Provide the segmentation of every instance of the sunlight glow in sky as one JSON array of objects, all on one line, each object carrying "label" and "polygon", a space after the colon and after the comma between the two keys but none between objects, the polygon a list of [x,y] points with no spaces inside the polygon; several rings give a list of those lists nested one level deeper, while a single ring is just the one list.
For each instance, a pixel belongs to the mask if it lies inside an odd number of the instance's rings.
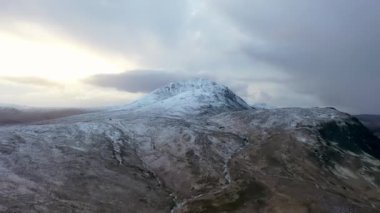
[{"label": "sunlight glow in sky", "polygon": [[31,76],[38,77],[62,83],[66,83],[82,79],[95,74],[102,73],[117,73],[134,68],[133,63],[122,57],[113,55],[106,55],[72,40],[65,38],[50,32],[38,25],[29,23],[17,23],[16,30],[12,31],[0,30],[0,56],[1,60],[0,67],[0,76],[23,77]]}]

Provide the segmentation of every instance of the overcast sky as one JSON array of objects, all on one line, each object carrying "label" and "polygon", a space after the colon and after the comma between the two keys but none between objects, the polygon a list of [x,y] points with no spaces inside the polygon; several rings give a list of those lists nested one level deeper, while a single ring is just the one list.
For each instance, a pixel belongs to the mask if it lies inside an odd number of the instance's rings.
[{"label": "overcast sky", "polygon": [[259,102],[277,106],[333,106],[352,113],[380,113],[380,26],[380,0],[320,0],[316,1],[294,0],[160,0],[68,0],[62,1],[40,0],[2,0],[0,10],[0,103],[40,106],[100,106],[127,103],[156,88],[169,82],[200,77],[207,78],[223,83],[251,103]]}]

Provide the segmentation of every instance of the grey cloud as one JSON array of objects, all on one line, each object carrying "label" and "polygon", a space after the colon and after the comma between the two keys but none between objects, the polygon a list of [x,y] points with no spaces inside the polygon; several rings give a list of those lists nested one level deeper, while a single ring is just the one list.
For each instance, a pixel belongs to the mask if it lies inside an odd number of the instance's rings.
[{"label": "grey cloud", "polygon": [[20,0],[6,1],[0,9],[0,16],[12,29],[12,22],[25,20],[38,23],[62,34],[71,36],[96,48],[119,53],[128,59],[135,61],[144,68],[171,70],[183,70],[190,75],[195,72],[203,72],[220,79],[246,78],[249,74],[260,78],[266,71],[255,69],[255,65],[237,48],[242,39],[232,26],[203,1],[169,0],[154,2],[146,0],[121,1],[91,0],[77,1],[73,0],[61,1],[38,0],[32,2]]},{"label": "grey cloud", "polygon": [[[15,21],[24,20],[39,23],[59,32],[73,37],[96,48],[119,53],[152,70],[121,74],[122,81],[113,76],[98,76],[92,78],[92,83],[134,92],[147,92],[167,82],[191,77],[200,72],[237,89],[239,94],[247,95],[247,87],[258,83],[268,83],[267,87],[283,88],[292,93],[282,95],[283,90],[273,90],[267,94],[274,99],[303,101],[307,95],[314,100],[321,100],[321,105],[330,105],[354,112],[369,113],[380,113],[380,96],[375,94],[379,90],[380,68],[378,61],[380,55],[379,0],[333,0],[306,1],[302,0],[283,1],[279,0],[233,0],[188,1],[170,0],[159,1],[137,0],[126,1],[118,0],[73,0],[61,1],[39,0],[31,1],[13,0],[3,2],[0,10],[1,24],[8,25]],[[160,70],[184,70],[180,74],[171,72],[167,73]],[[288,105],[295,105],[289,101]]]},{"label": "grey cloud", "polygon": [[[84,80],[84,82],[90,84],[103,87],[114,88],[119,90],[124,91],[135,93],[137,92],[146,93],[150,92],[167,84],[171,82],[201,78],[208,79],[216,81],[220,81],[220,80],[213,76],[203,73],[194,73],[190,74],[185,72],[170,72],[162,70],[132,70],[117,74],[103,74],[95,75],[89,78]],[[236,81],[222,81],[226,85],[239,95],[246,97],[247,95],[248,84],[246,82]]]},{"label": "grey cloud", "polygon": [[115,0],[111,1],[105,0],[87,0],[79,1],[73,0],[61,1],[39,0],[33,1],[15,0],[4,2],[0,10],[0,23],[12,29],[12,23],[19,21],[35,22],[60,34],[73,37],[78,40],[101,50],[119,53],[128,59],[136,61],[144,67],[156,69],[185,70],[190,72],[203,70],[223,72],[227,70],[238,70],[245,71],[250,63],[235,47],[240,42],[234,31],[226,30],[224,19],[207,7],[203,1],[173,0],[154,1],[146,0]]},{"label": "grey cloud", "polygon": [[224,0],[219,9],[231,18],[243,33],[252,38],[241,46],[241,51],[253,60],[260,60],[277,66],[291,75],[293,80],[289,82],[288,86],[299,92],[318,97],[326,104],[350,109],[355,112],[380,113],[380,96],[376,95],[376,91],[380,91],[380,66],[379,62],[380,54],[380,30],[379,26],[380,14],[378,10],[380,2],[375,0],[360,1],[350,0],[344,0],[330,1],[326,0],[316,1],[307,1],[297,0],[289,2],[279,1],[268,1],[260,0],[247,2],[243,1],[230,1]]},{"label": "grey cloud", "polygon": [[57,87],[61,86],[59,83],[42,78],[30,76],[28,77],[16,77],[4,76],[0,76],[0,80],[6,81],[14,83],[28,85],[42,87]]},{"label": "grey cloud", "polygon": [[117,74],[103,74],[95,75],[85,80],[86,83],[88,83],[99,86],[106,87],[114,88],[123,91],[134,92],[140,92],[144,93],[152,91],[171,82],[176,81],[192,78],[188,75],[179,73],[170,73],[165,71],[157,70],[133,70]]},{"label": "grey cloud", "polygon": [[39,0],[34,1],[14,0],[2,2],[2,6],[0,9],[0,16],[5,24],[20,21],[35,22],[47,26],[52,30],[68,35],[94,46],[114,51],[127,52],[132,55],[139,47],[142,52],[145,48],[150,49],[145,44],[155,40],[166,45],[174,45],[180,35],[181,26],[186,20],[186,1],[168,0],[161,1],[137,0],[128,1],[120,0],[84,0],[80,1],[74,0],[61,1]]}]

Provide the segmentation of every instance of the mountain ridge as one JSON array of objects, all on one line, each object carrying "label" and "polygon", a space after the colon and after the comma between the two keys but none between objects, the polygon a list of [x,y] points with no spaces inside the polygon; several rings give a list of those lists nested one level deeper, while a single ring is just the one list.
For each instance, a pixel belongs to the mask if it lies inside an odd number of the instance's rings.
[{"label": "mountain ridge", "polygon": [[[0,127],[0,211],[11,212],[116,212],[255,212],[261,213],[296,212],[378,212],[380,207],[380,178],[379,141],[356,118],[331,108],[292,108],[258,109],[247,107],[221,86],[210,84],[217,92],[204,91],[191,82],[188,89],[178,88],[181,84],[171,84],[152,93],[164,98],[158,100],[149,95],[148,101],[140,98],[140,105],[135,103],[120,108],[62,118],[35,125]],[[167,100],[175,103],[167,107]],[[207,107],[212,102],[211,108]]]}]

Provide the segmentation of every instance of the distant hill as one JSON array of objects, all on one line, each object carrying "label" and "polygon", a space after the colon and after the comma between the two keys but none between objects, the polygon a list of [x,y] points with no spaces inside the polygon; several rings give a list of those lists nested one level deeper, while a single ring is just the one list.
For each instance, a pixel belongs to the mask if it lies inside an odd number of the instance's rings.
[{"label": "distant hill", "polygon": [[372,131],[373,131],[376,136],[380,137],[380,115],[368,115],[365,114],[361,115],[356,115],[356,116],[366,127]]},{"label": "distant hill", "polygon": [[91,112],[90,110],[70,108],[36,108],[20,107],[0,106],[0,126],[9,125],[21,124],[25,124],[49,120],[75,115]]}]

